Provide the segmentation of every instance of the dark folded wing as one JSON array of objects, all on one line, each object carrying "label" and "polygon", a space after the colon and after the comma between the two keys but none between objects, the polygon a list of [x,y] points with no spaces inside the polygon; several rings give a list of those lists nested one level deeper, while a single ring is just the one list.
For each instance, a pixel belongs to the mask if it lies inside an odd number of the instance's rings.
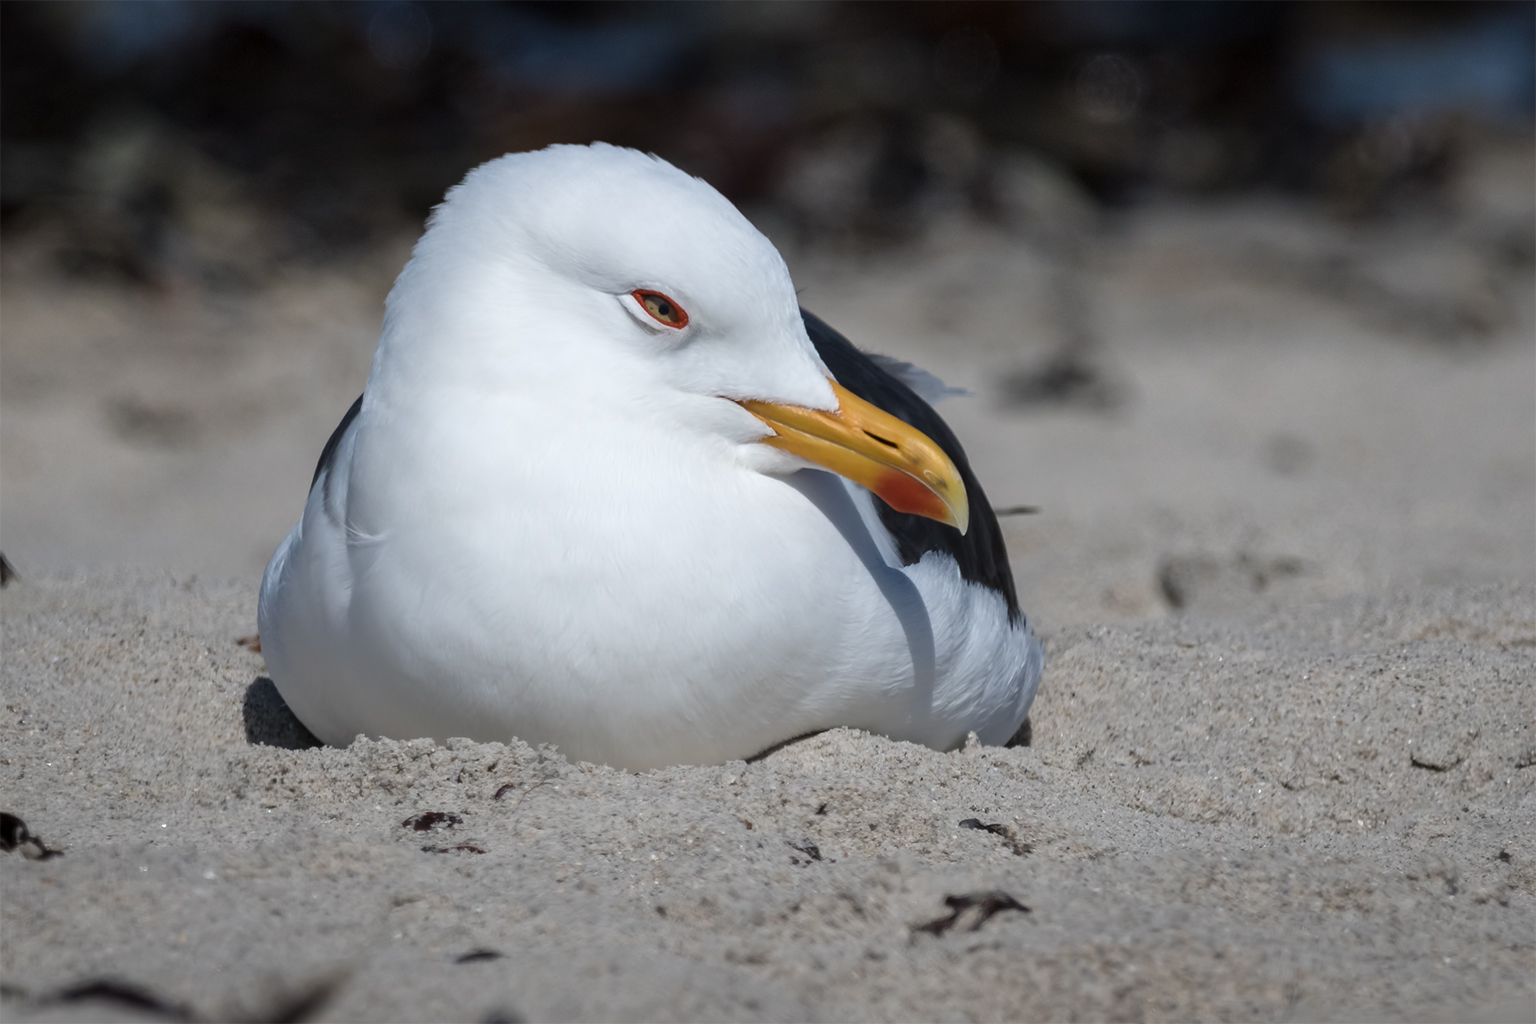
[{"label": "dark folded wing", "polygon": [[1000,526],[957,438],[936,411],[913,391],[816,316],[802,309],[801,313],[811,341],[836,380],[854,394],[923,432],[941,447],[958,469],[969,499],[971,515],[968,533],[924,517],[898,512],[875,496],[881,521],[893,537],[903,564],[915,564],[929,551],[940,551],[956,560],[963,578],[999,592],[1007,604],[1010,621],[1017,622],[1022,619]]},{"label": "dark folded wing", "polygon": [[359,414],[363,399],[361,394],[345,413],[339,424],[330,436],[322,450],[311,483],[311,491],[323,471],[328,469],[348,428]]}]

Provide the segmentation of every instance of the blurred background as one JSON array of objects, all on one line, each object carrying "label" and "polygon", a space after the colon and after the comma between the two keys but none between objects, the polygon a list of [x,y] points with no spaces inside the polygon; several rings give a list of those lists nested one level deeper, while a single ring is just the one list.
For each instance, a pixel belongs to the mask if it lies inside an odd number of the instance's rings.
[{"label": "blurred background", "polygon": [[810,307],[866,348],[917,362],[974,394],[944,404],[996,505],[1041,505],[1006,525],[1026,608],[1052,623],[1224,610],[1287,597],[1536,577],[1536,163],[1536,7],[1528,3],[1034,2],[814,3],[6,2],[0,15],[0,541],[20,575],[82,565],[141,563],[184,574],[255,575],[299,513],[318,449],[364,382],[387,290],[435,201],[473,165],[506,152],[599,139],[652,151],[717,186],[781,247]]}]

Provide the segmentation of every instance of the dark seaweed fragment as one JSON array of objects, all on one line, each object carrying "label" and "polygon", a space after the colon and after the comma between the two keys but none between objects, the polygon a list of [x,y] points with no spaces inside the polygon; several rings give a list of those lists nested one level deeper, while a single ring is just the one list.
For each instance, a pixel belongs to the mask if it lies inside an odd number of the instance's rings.
[{"label": "dark seaweed fragment", "polygon": [[1024,905],[1001,889],[946,896],[944,903],[951,909],[948,915],[913,927],[913,931],[940,936],[955,928],[964,920],[968,921],[967,925],[959,930],[971,932],[979,930],[984,923],[999,912],[1008,911],[1030,912],[1030,908]]}]

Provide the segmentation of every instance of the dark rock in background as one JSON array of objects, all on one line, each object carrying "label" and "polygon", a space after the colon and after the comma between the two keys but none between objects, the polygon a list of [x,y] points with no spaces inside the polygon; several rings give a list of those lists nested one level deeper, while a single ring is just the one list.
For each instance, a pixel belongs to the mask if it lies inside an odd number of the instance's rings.
[{"label": "dark rock in background", "polygon": [[1157,195],[1278,187],[1320,193],[1356,217],[1437,202],[1460,151],[1487,125],[1528,129],[1532,110],[1531,8],[1513,4],[1407,5],[1041,3],[1022,5],[637,5],[169,3],[6,4],[2,12],[4,166],[0,203],[6,233],[55,227],[61,268],[157,286],[245,287],[259,282],[274,263],[343,255],[414,225],[469,166],[508,151],[600,138],[653,151],[708,179],[735,201],[786,219],[808,240],[883,245],[914,238],[932,218],[959,207],[1058,238],[1089,229],[1095,208]]}]

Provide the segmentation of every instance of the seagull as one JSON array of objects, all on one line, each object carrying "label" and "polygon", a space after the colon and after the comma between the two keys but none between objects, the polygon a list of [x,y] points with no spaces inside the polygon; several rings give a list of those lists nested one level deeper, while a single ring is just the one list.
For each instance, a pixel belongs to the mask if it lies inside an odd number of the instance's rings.
[{"label": "seagull", "polygon": [[297,717],[323,742],[343,747],[358,736],[550,743],[570,758],[637,771],[748,758],[795,738],[841,725],[941,749],[1009,742],[1024,725],[1042,673],[1042,650],[1019,606],[1000,528],[955,436],[919,393],[944,391],[938,379],[903,362],[867,355],[800,305],[786,264],[769,240],[714,188],[652,155],[599,143],[507,155],[476,168],[438,206],[387,299],[382,332],[365,389],[323,448],[301,519],[274,553],[260,586],[260,648],[277,689]]}]

